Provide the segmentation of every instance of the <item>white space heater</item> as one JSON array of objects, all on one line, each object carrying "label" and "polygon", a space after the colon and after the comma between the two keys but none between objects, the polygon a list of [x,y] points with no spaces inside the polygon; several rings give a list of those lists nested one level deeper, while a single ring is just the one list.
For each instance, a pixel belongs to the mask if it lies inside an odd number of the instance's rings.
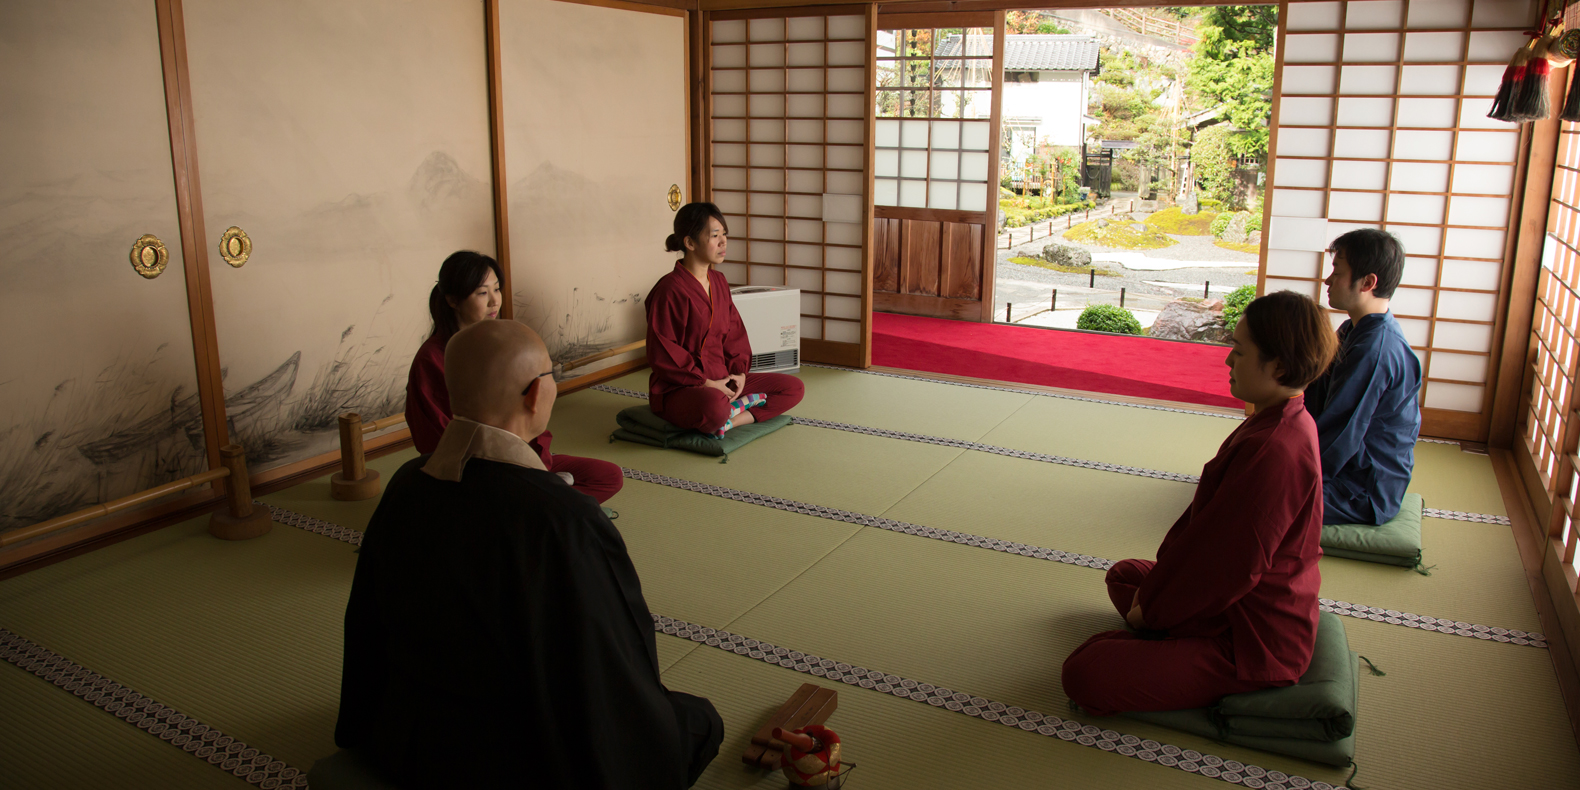
[{"label": "white space heater", "polygon": [[799,369],[800,327],[800,289],[771,286],[742,286],[731,289],[732,299],[743,321],[752,351],[750,372],[793,372]]}]

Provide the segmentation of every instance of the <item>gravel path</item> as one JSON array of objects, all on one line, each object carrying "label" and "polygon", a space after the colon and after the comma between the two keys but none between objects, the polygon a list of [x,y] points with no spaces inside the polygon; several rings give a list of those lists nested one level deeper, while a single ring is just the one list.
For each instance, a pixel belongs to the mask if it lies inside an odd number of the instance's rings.
[{"label": "gravel path", "polygon": [[[1219,298],[1239,286],[1256,283],[1259,256],[1218,247],[1211,236],[1170,236],[1179,243],[1161,249],[1140,251],[1081,244],[1057,236],[1053,239],[1041,239],[997,252],[994,316],[1003,321],[1006,302],[1016,305],[1013,312],[1017,319],[1034,309],[1047,308],[1053,289],[1059,288],[1059,306],[1074,309],[1089,303],[1116,303],[1119,288],[1127,290],[1127,306],[1139,309],[1158,309],[1168,301],[1181,296],[1202,296],[1204,287],[1210,284],[1212,296]],[[1115,262],[1093,262],[1099,270],[1107,270],[1119,276],[1097,276],[1096,281],[1097,294],[1088,289],[1089,275],[1068,273],[1008,262],[1011,257],[1036,257],[1048,243],[1059,243],[1083,248],[1093,252],[1140,252],[1149,257],[1190,261],[1243,262],[1244,268],[1211,267],[1162,270],[1130,270]],[[1137,212],[1129,216],[1138,222],[1151,213]],[[1176,288],[1158,283],[1177,283]]]}]

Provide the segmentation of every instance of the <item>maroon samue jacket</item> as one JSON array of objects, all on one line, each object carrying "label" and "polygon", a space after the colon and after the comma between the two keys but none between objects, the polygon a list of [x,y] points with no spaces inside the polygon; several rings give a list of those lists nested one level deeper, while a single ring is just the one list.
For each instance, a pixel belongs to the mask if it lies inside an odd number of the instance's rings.
[{"label": "maroon samue jacket", "polygon": [[751,352],[743,323],[732,301],[726,277],[714,269],[709,270],[709,289],[706,293],[700,283],[677,261],[674,269],[657,282],[646,299],[648,361],[650,366],[650,403],[655,411],[663,411],[662,400],[666,393],[685,388],[702,386],[705,380],[717,380],[748,372]]},{"label": "maroon samue jacket", "polygon": [[[418,349],[409,371],[405,415],[415,447],[420,454],[433,453],[452,416],[444,374],[444,351],[449,338],[429,337]],[[546,468],[552,468],[549,449],[553,436],[547,430],[529,443],[539,455]]]},{"label": "maroon samue jacket", "polygon": [[1192,503],[1170,530],[1159,549],[1156,564],[1140,587],[1140,602],[1146,625],[1179,637],[1231,634],[1238,678],[1253,681],[1296,681],[1309,666],[1317,629],[1321,522],[1323,510],[1321,463],[1316,429],[1300,395],[1250,417],[1225,440],[1216,457],[1205,465]]}]

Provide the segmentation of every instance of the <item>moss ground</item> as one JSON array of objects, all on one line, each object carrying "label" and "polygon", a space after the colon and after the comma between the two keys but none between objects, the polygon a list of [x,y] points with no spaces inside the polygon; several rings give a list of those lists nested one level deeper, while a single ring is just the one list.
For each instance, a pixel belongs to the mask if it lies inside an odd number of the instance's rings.
[{"label": "moss ground", "polygon": [[1116,277],[1120,275],[1110,270],[1098,267],[1084,267],[1064,265],[1033,257],[1020,256],[1010,258],[1009,262],[1023,265],[1032,266],[1065,273],[1086,274],[1095,268],[1097,276]]},{"label": "moss ground", "polygon": [[1178,206],[1173,206],[1146,217],[1144,222],[1157,228],[1164,233],[1175,235],[1211,235],[1211,223],[1219,214],[1204,209],[1193,215],[1185,215]]},{"label": "moss ground", "polygon": [[[1255,255],[1260,253],[1260,245],[1247,243],[1233,243],[1219,240],[1214,242],[1216,246],[1231,250]],[[1254,274],[1254,271],[1248,274]]]},{"label": "moss ground", "polygon": [[[1064,238],[1084,244],[1126,249],[1154,249],[1172,246],[1178,243],[1156,228],[1145,223],[1111,222],[1105,227],[1101,227],[1103,220],[1093,220],[1075,226],[1063,234]],[[1138,229],[1135,225],[1141,225],[1146,230]]]}]

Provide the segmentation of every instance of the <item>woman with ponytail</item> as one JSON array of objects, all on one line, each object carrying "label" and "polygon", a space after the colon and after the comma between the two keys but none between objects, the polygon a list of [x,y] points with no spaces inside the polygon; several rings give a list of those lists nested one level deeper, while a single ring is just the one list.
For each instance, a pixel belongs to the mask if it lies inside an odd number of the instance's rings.
[{"label": "woman with ponytail", "polygon": [[[442,264],[437,282],[430,293],[429,308],[434,330],[418,350],[409,371],[405,414],[418,453],[433,453],[452,416],[444,374],[444,356],[446,344],[459,331],[478,322],[497,318],[502,304],[502,271],[493,257],[470,251],[459,251],[448,257]],[[549,449],[553,436],[548,430],[529,443],[539,455],[548,471],[556,473],[575,489],[604,503],[621,489],[624,480],[618,465],[600,460],[552,454]]]},{"label": "woman with ponytail", "polygon": [[660,417],[677,426],[721,436],[731,428],[778,417],[801,401],[805,388],[797,377],[772,373],[749,374],[751,351],[745,329],[731,298],[727,279],[714,268],[725,260],[728,229],[721,211],[712,203],[690,203],[676,212],[673,231],[665,241],[666,251],[683,253],[673,270],[659,280],[646,299],[648,360],[651,368],[649,391],[651,409]]}]

